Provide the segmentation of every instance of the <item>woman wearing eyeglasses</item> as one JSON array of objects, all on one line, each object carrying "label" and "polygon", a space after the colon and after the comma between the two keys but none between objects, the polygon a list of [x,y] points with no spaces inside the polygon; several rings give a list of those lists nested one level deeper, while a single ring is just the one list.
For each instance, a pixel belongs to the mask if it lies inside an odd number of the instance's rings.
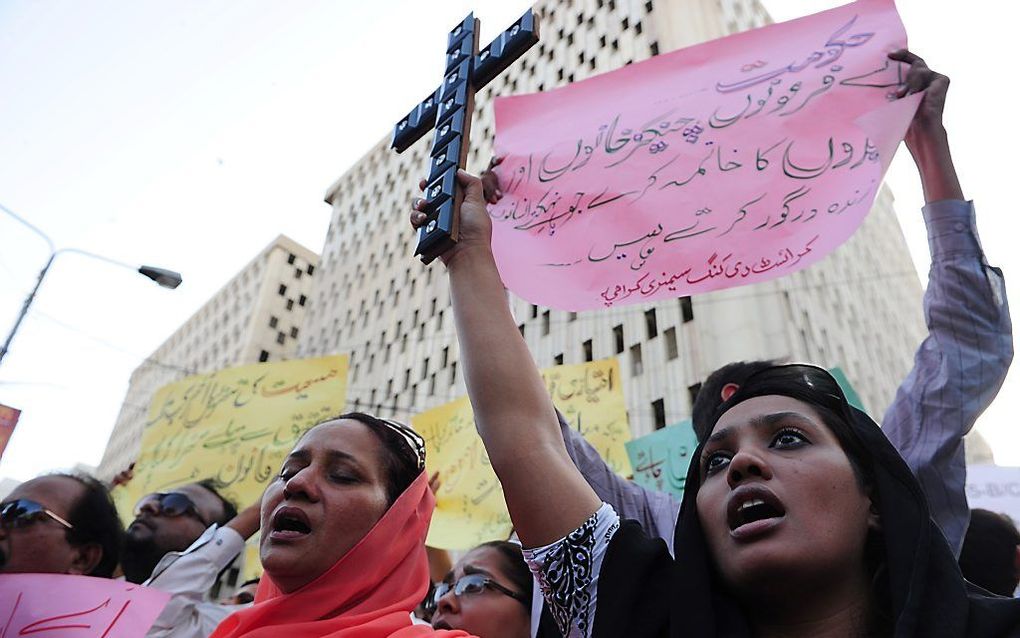
[{"label": "woman wearing eyeglasses", "polygon": [[[691,465],[675,539],[675,563],[661,540],[648,538],[634,521],[622,521],[610,505],[601,502],[567,455],[548,393],[509,310],[490,246],[492,230],[479,180],[462,172],[457,179],[464,192],[458,243],[441,257],[447,267],[465,379],[477,426],[492,465],[503,486],[507,507],[547,602],[565,635],[584,637],[766,637],[873,636],[967,638],[1020,635],[1020,602],[992,596],[964,582],[946,540],[930,518],[926,499],[911,472],[875,424],[862,413],[851,411],[837,383],[823,370],[806,366],[769,368],[749,379],[716,411],[712,431]],[[927,197],[961,197],[940,120],[948,80],[930,71],[918,57],[903,50],[890,56],[911,65],[902,94],[929,89],[908,136],[912,151],[927,168],[925,190]],[[411,216],[412,226],[424,223],[420,200]]]},{"label": "woman wearing eyeglasses", "polygon": [[375,637],[406,638],[418,636],[468,636],[466,632],[436,630],[429,626],[412,624],[411,612],[425,596],[430,583],[424,541],[435,502],[424,469],[424,442],[407,426],[360,413],[350,413],[319,424],[305,433],[285,460],[276,478],[269,483],[262,500],[260,557],[264,569],[253,607],[230,615],[212,634],[214,638],[262,638]]},{"label": "woman wearing eyeglasses", "polygon": [[525,562],[519,545],[505,541],[492,541],[475,547],[464,555],[444,579],[434,588],[426,602],[425,608],[431,612],[432,627],[443,629],[460,629],[484,638],[528,638],[530,634],[531,605],[533,590],[533,578]]}]

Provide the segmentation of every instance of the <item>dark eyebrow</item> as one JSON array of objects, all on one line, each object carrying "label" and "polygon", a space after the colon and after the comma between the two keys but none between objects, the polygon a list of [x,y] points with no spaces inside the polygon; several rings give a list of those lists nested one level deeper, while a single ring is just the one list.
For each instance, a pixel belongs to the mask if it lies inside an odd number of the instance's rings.
[{"label": "dark eyebrow", "polygon": [[301,461],[307,463],[310,459],[310,454],[305,448],[300,450],[296,450],[290,453],[287,457],[284,462],[285,463],[292,460]]},{"label": "dark eyebrow", "polygon": [[[753,418],[748,422],[752,427],[765,429],[772,427],[781,422],[794,421],[807,425],[816,425],[813,421],[798,412],[788,411],[757,416]],[[715,443],[728,437],[732,431],[732,427],[726,427],[712,434],[706,441],[706,446],[710,443]]]},{"label": "dark eyebrow", "polygon": [[[331,449],[326,452],[326,457],[329,462],[341,461],[352,462],[358,465],[358,459],[354,456],[341,450]],[[311,461],[311,452],[305,448],[300,450],[296,450],[289,454],[286,461],[294,460],[307,463]]]},{"label": "dark eyebrow", "polygon": [[706,445],[717,442],[724,439],[728,437],[732,429],[728,427],[720,430],[716,432],[712,433],[706,441]]},{"label": "dark eyebrow", "polygon": [[329,463],[342,462],[351,464],[360,469],[361,468],[361,464],[355,456],[343,451],[335,449],[329,449],[326,454]]},{"label": "dark eyebrow", "polygon": [[491,573],[483,569],[476,567],[472,565],[468,564],[463,567],[463,571],[465,575],[477,574],[489,577],[493,577]]}]

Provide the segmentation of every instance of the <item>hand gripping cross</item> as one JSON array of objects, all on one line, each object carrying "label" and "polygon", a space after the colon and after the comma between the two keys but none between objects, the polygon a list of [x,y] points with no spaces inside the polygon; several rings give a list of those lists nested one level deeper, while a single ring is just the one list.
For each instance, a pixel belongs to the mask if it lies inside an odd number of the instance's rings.
[{"label": "hand gripping cross", "polygon": [[478,45],[479,20],[470,14],[450,32],[446,52],[446,69],[443,83],[395,126],[391,146],[400,154],[434,127],[435,132],[430,153],[430,164],[424,198],[427,219],[420,229],[415,253],[427,264],[444,252],[458,240],[458,212],[463,197],[455,181],[458,169],[464,168],[468,151],[471,122],[474,106],[474,94],[521,56],[539,40],[538,23],[531,9],[479,52]]}]

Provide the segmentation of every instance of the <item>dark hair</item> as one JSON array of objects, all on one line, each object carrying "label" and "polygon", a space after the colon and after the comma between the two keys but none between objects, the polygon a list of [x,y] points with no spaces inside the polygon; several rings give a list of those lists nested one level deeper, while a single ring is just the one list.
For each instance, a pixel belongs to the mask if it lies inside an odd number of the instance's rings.
[{"label": "dark hair", "polygon": [[1011,597],[1018,584],[1018,576],[1016,566],[1017,550],[1020,545],[1020,532],[1008,516],[983,509],[973,509],[959,560],[962,573],[967,580],[995,594]]},{"label": "dark hair", "polygon": [[234,504],[217,490],[217,482],[210,478],[199,481],[195,484],[205,489],[214,495],[220,503],[222,511],[221,516],[211,521],[223,526],[237,516],[237,510]]},{"label": "dark hair", "polygon": [[48,475],[67,478],[77,481],[85,490],[68,512],[68,521],[74,528],[67,530],[67,540],[74,545],[97,544],[101,549],[102,553],[99,563],[86,575],[111,578],[119,562],[124,535],[124,529],[113,501],[106,486],[95,478],[86,474],[74,472],[59,472]]},{"label": "dark hair", "polygon": [[342,420],[354,420],[366,426],[378,439],[384,451],[382,459],[389,506],[393,503],[421,473],[418,456],[406,438],[397,431],[398,426],[369,414],[358,412],[350,412],[321,421],[307,431],[324,424]]},{"label": "dark hair", "polygon": [[697,393],[692,408],[692,424],[698,443],[703,442],[709,435],[714,424],[713,415],[722,402],[721,394],[724,387],[729,384],[743,385],[749,377],[758,372],[775,366],[778,362],[774,360],[758,360],[754,361],[741,361],[728,364],[716,370],[709,375],[702,384]]},{"label": "dark hair", "polygon": [[513,542],[496,540],[480,544],[474,549],[485,548],[490,548],[495,550],[500,554],[504,571],[514,586],[515,590],[522,594],[529,600],[533,594],[533,576],[524,558],[521,546]]},{"label": "dark hair", "polygon": [[[873,456],[855,426],[856,418],[870,419],[867,415],[849,406],[842,389],[829,372],[812,365],[781,364],[759,370],[746,378],[737,391],[717,408],[710,421],[706,436],[710,434],[723,414],[738,404],[755,397],[775,395],[796,399],[810,406],[833,434],[844,452],[861,488],[871,501],[873,511],[880,511],[879,496],[877,492],[877,477]],[[877,603],[870,622],[876,627],[886,626],[891,620],[889,604],[891,599],[886,566],[885,544],[881,531],[869,529],[864,550],[864,561],[872,579],[872,587]]]},{"label": "dark hair", "polygon": [[736,405],[752,398],[771,395],[787,396],[810,405],[837,439],[848,459],[862,488],[869,492],[876,481],[872,457],[863,441],[854,428],[854,416],[842,390],[834,378],[825,370],[809,365],[787,365],[781,364],[761,369],[747,377],[736,392],[726,401],[720,404],[709,421],[705,437],[709,435],[722,415]]}]

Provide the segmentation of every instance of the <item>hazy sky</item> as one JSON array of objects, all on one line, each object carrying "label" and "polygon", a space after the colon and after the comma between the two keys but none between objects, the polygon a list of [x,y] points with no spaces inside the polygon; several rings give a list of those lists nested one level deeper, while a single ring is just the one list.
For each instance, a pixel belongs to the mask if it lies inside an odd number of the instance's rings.
[{"label": "hazy sky", "polygon": [[[99,461],[135,367],[279,232],[318,252],[322,248],[331,210],[321,200],[326,188],[437,83],[446,31],[472,7],[482,20],[484,42],[528,7],[522,0],[359,1],[89,0],[2,0],[0,8],[0,201],[46,231],[58,247],[77,247],[128,262],[153,264],[181,271],[186,283],[171,292],[129,271],[71,254],[59,256],[0,371],[0,402],[25,411],[0,466],[0,475],[25,479],[45,470]],[[1020,300],[1020,258],[1015,207],[1006,192],[1014,177],[1008,157],[1018,141],[1006,45],[1013,36],[1012,3],[904,0],[899,5],[913,48],[953,80],[946,119],[965,192],[977,201],[980,231],[990,261],[1004,269],[1009,293]],[[44,241],[0,214],[0,335],[5,335],[48,253]],[[928,265],[919,183],[908,155],[902,150],[887,177],[922,281]],[[999,398],[978,424],[1001,464],[1020,465],[1020,373],[1013,373]],[[764,2],[777,20],[800,16],[841,3],[776,0]]]}]

